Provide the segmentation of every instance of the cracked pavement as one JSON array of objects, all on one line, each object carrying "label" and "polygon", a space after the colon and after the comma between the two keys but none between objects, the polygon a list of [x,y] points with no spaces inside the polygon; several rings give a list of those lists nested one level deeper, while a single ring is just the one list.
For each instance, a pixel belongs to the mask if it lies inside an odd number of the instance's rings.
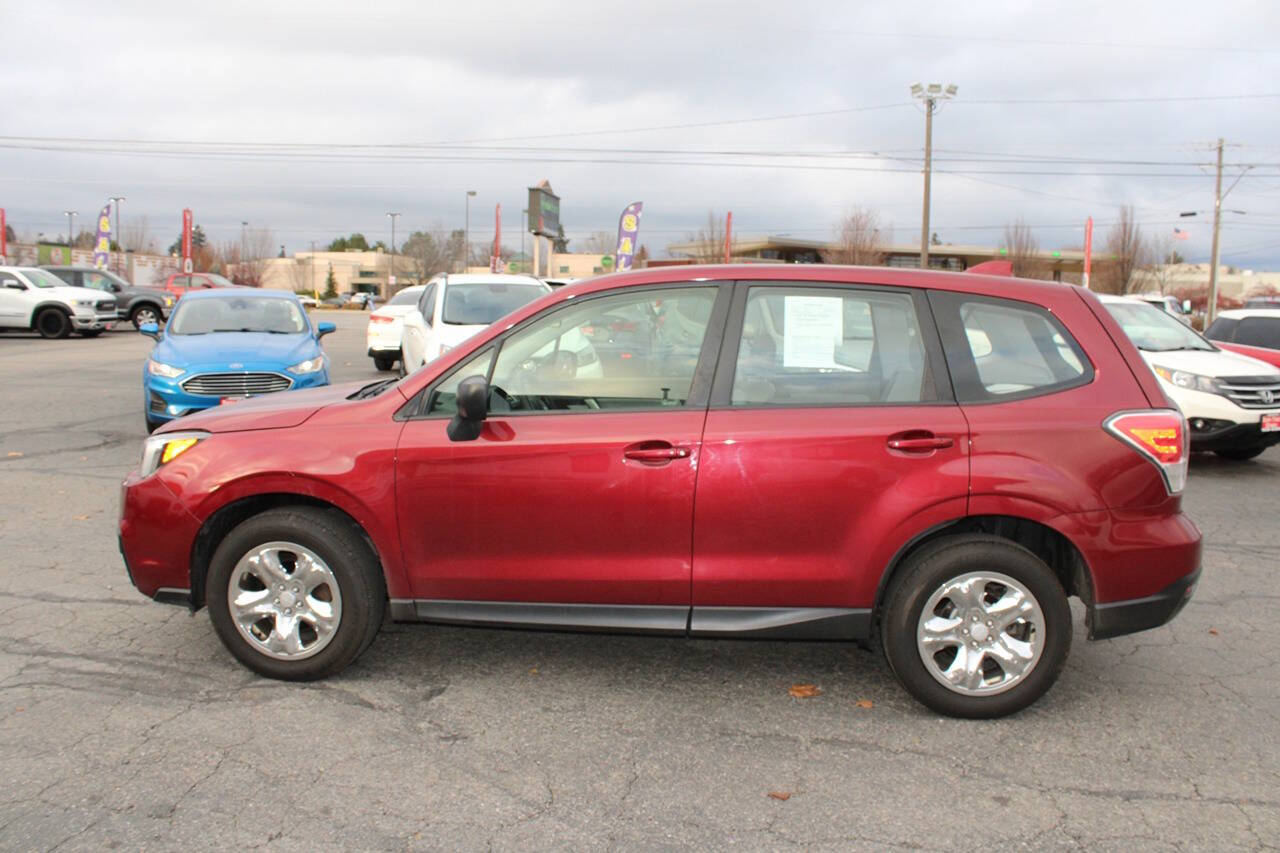
[{"label": "cracked pavement", "polygon": [[[1196,596],[1171,626],[1096,644],[1085,640],[1078,606],[1075,640],[1061,681],[1036,707],[993,723],[952,720],[933,715],[904,695],[879,656],[844,645],[591,636],[389,624],[354,667],[326,682],[298,686],[263,680],[242,669],[219,644],[205,614],[148,602],[130,587],[114,541],[119,482],[137,460],[143,435],[139,370],[152,342],[129,330],[89,340],[44,341],[24,334],[0,336],[0,849],[183,848],[361,849],[698,848],[927,849],[1251,850],[1280,845],[1280,657],[1267,615],[1280,598],[1279,448],[1247,464],[1195,458],[1185,504],[1206,535],[1205,572]],[[363,350],[365,315],[329,312],[340,332],[325,339],[339,381],[376,376]],[[818,698],[793,700],[786,688],[802,681],[823,688]]]}]

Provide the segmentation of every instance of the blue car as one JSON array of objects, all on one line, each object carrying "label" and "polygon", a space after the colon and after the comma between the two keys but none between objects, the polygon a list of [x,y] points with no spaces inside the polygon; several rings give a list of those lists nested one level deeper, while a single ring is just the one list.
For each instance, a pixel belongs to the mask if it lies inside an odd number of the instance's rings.
[{"label": "blue car", "polygon": [[318,343],[321,337],[335,330],[333,323],[312,324],[297,297],[287,292],[235,289],[193,291],[180,299],[163,331],[153,324],[144,324],[139,330],[158,340],[143,369],[144,411],[148,432],[173,419],[229,401],[266,393],[329,385],[329,360]]}]

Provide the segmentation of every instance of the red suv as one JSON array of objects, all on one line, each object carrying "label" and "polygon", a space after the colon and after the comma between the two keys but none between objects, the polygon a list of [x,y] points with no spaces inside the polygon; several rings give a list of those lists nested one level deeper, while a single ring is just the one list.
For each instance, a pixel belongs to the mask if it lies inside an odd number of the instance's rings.
[{"label": "red suv", "polygon": [[169,423],[146,442],[140,469],[124,482],[119,534],[130,579],[146,596],[208,609],[221,640],[249,668],[276,679],[316,679],[341,671],[373,641],[387,609],[396,621],[720,637],[821,639],[880,644],[898,680],[920,701],[945,714],[986,718],[1017,711],[1048,690],[1064,664],[1073,633],[1068,596],[1081,598],[1091,639],[1161,626],[1188,601],[1199,573],[1200,533],[1180,509],[1188,458],[1185,421],[1115,321],[1090,293],[1074,286],[951,273],[791,265],[663,268],[602,277],[561,289],[517,311],[404,379],[272,395]]}]

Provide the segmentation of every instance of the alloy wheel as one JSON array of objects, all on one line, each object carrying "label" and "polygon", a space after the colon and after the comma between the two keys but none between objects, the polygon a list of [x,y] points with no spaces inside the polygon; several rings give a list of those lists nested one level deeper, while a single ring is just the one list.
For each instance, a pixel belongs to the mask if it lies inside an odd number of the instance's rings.
[{"label": "alloy wheel", "polygon": [[322,558],[312,551],[296,543],[273,541],[258,546],[243,555],[232,570],[228,585],[227,605],[237,630],[257,652],[279,660],[301,660],[317,654],[328,645],[336,633],[342,616],[342,599],[335,575]]}]

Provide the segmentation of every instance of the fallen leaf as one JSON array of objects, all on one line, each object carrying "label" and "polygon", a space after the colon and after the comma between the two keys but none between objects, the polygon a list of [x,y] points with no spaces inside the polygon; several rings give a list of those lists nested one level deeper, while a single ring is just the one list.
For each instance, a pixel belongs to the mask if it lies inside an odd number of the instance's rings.
[{"label": "fallen leaf", "polygon": [[1218,636],[1220,632],[1216,629],[1211,628],[1210,630],[1209,628],[1209,634],[1214,636]]},{"label": "fallen leaf", "polygon": [[80,461],[87,461],[88,457],[86,456],[81,456],[80,459]]},{"label": "fallen leaf", "polygon": [[11,451],[7,453],[7,458],[19,458],[23,456],[22,452],[15,451]]},{"label": "fallen leaf", "polygon": [[856,707],[860,708],[869,709],[873,707],[873,703],[872,700],[866,699],[860,699],[855,702]]},{"label": "fallen leaf", "polygon": [[84,514],[78,515],[73,516],[73,520],[88,520],[89,516]]},{"label": "fallen leaf", "polygon": [[781,801],[787,801],[792,795],[790,792],[776,791],[772,791],[768,793],[768,797]]},{"label": "fallen leaf", "polygon": [[534,667],[530,669],[530,674],[538,675],[539,671],[537,667]]},{"label": "fallen leaf", "polygon": [[820,687],[812,684],[794,684],[788,690],[789,694],[795,698],[812,698],[821,695],[822,691]]}]

